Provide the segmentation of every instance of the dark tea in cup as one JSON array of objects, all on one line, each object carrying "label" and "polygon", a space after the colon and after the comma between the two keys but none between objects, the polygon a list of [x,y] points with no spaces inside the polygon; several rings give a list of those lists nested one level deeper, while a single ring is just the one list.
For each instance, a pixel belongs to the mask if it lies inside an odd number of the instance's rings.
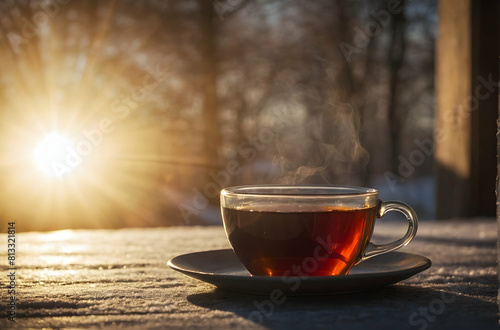
[{"label": "dark tea in cup", "polygon": [[[365,188],[324,186],[274,186],[251,186],[227,188],[221,192],[221,208],[225,230],[230,243],[235,253],[245,268],[254,276],[321,276],[344,275],[360,260],[391,251],[409,243],[416,233],[417,219],[412,209],[400,202],[380,202],[377,190]],[[405,237],[393,243],[385,245],[376,245],[370,242],[375,220],[389,210],[398,210],[407,216],[409,223],[409,229]]]}]

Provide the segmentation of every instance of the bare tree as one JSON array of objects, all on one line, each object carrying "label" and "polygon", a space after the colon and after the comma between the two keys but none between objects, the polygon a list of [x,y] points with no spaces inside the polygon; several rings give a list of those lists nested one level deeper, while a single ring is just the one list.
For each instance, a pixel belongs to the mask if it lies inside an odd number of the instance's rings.
[{"label": "bare tree", "polygon": [[401,151],[400,146],[401,140],[403,109],[400,108],[400,92],[401,81],[399,75],[404,63],[406,47],[406,28],[405,1],[401,0],[400,5],[404,8],[400,13],[395,14],[391,22],[392,33],[390,45],[388,51],[389,76],[388,115],[390,137],[392,148],[392,154],[390,155],[391,163],[391,168],[394,173],[398,173],[398,163],[399,165],[398,155]]},{"label": "bare tree", "polygon": [[202,116],[204,124],[205,145],[205,149],[208,159],[216,165],[219,161],[218,152],[220,143],[218,113],[217,86],[217,72],[216,49],[216,32],[214,22],[214,5],[209,1],[199,0],[200,16],[200,48],[201,74],[203,93],[203,112]]}]

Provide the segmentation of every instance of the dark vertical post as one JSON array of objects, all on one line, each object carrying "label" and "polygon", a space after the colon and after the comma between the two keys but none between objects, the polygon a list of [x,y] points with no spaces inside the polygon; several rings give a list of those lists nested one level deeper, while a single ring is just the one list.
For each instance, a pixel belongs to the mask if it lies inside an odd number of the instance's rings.
[{"label": "dark vertical post", "polygon": [[[496,174],[495,161],[496,135],[498,112],[498,95],[500,43],[500,1],[496,0],[492,1],[483,0],[474,2],[472,9],[472,22],[473,26],[472,45],[472,84],[474,88],[471,92],[473,98],[477,99],[478,106],[476,111],[472,111],[472,160],[471,187],[473,215],[486,216],[493,216],[495,212],[495,180]],[[487,92],[488,96],[484,96]]]}]

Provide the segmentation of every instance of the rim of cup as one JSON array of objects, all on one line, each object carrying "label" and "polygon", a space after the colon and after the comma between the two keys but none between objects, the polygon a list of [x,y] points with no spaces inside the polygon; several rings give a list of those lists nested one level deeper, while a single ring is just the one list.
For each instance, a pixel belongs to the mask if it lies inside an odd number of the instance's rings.
[{"label": "rim of cup", "polygon": [[377,195],[378,193],[377,189],[363,187],[351,186],[329,185],[311,185],[268,184],[264,185],[243,185],[224,188],[221,192],[221,196],[236,196],[240,195],[247,196],[281,196],[285,197],[290,196],[312,198],[323,197],[337,197],[348,196],[350,197],[368,195]]}]

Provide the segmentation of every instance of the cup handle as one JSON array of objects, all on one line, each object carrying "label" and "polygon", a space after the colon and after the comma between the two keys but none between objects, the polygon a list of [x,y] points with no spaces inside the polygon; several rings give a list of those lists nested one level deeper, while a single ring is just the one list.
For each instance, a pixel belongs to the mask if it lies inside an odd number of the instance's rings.
[{"label": "cup handle", "polygon": [[408,229],[403,238],[388,244],[378,245],[370,242],[364,252],[360,261],[398,249],[405,246],[413,239],[417,232],[418,226],[418,219],[414,210],[408,205],[402,202],[396,201],[390,201],[386,202],[379,202],[377,218],[382,218],[387,212],[396,211],[405,215],[408,221]]}]

